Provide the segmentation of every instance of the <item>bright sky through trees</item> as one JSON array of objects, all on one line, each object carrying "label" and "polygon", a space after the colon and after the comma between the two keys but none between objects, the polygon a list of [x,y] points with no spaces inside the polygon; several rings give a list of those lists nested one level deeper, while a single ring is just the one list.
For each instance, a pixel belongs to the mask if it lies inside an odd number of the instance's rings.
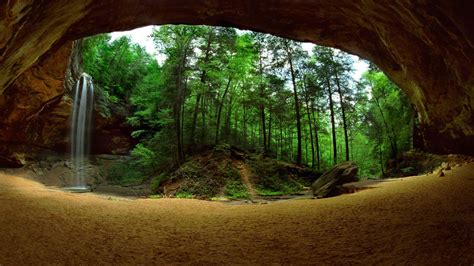
[{"label": "bright sky through trees", "polygon": [[[145,27],[139,28],[129,31],[119,32],[115,32],[111,33],[112,37],[112,41],[123,36],[130,36],[131,40],[136,43],[142,45],[140,46],[145,46],[147,52],[151,54],[155,54],[160,64],[164,63],[165,56],[158,53],[154,46],[153,40],[150,36],[152,32],[154,26],[147,26]],[[360,60],[358,56],[353,56],[354,64],[354,72],[352,76],[355,80],[359,80],[364,72],[368,70],[368,64],[364,60]],[[311,54],[312,50],[315,45],[311,43],[303,43],[302,45],[304,50]]]}]

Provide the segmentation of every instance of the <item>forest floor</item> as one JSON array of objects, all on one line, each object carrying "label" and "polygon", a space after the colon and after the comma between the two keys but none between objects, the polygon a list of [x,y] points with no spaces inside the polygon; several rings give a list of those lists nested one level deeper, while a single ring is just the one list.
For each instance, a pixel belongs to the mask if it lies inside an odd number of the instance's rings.
[{"label": "forest floor", "polygon": [[230,264],[268,263],[291,264],[382,264],[457,264],[472,265],[474,261],[474,162],[448,170],[442,178],[436,174],[412,177],[377,183],[376,188],[331,198],[314,200],[307,199],[283,201],[268,204],[230,205],[216,202],[188,199],[140,199],[134,200],[96,195],[91,193],[75,194],[49,188],[37,182],[12,175],[0,174],[0,265],[51,263],[84,264],[124,263],[143,264],[155,263]]}]

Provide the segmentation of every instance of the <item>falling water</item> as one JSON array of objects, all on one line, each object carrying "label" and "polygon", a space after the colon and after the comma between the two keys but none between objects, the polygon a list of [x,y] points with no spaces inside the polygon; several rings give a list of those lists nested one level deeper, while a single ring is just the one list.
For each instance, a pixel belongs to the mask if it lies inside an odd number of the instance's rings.
[{"label": "falling water", "polygon": [[71,128],[71,160],[74,173],[74,181],[72,182],[74,186],[67,189],[75,191],[84,191],[89,190],[85,182],[89,149],[91,122],[93,107],[94,85],[93,87],[92,79],[88,74],[83,73],[77,82],[74,93],[74,102],[72,111]]}]

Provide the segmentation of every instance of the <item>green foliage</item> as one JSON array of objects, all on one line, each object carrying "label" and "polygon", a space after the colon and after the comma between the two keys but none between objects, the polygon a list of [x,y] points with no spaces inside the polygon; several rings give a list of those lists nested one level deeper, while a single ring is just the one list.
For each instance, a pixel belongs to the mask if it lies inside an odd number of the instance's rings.
[{"label": "green foliage", "polygon": [[220,171],[218,165],[212,163],[212,165],[205,165],[205,163],[199,160],[193,160],[184,164],[170,176],[170,180],[180,180],[184,181],[177,193],[183,193],[193,195],[199,198],[210,198],[219,195],[226,182],[225,172]]},{"label": "green foliage", "polygon": [[191,193],[186,191],[181,191],[175,194],[176,198],[183,199],[190,199],[194,198],[194,194]]},{"label": "green foliage", "polygon": [[293,194],[302,191],[305,186],[309,186],[311,182],[316,178],[317,174],[311,171],[272,159],[261,157],[255,157],[248,161],[252,169],[257,192],[260,196],[272,196],[289,194]]},{"label": "green foliage", "polygon": [[228,181],[224,189],[225,192],[224,192],[227,197],[231,199],[247,199],[249,198],[249,194],[245,185],[239,180],[231,180],[233,181]]},{"label": "green foliage", "polygon": [[157,192],[158,191],[160,186],[162,182],[168,178],[168,173],[164,172],[163,172],[152,179],[151,182],[150,187],[153,192]]},{"label": "green foliage", "polygon": [[[369,153],[372,165],[367,170],[378,175],[383,174],[386,166],[390,160],[397,160],[401,153],[410,149],[411,143],[411,116],[413,111],[405,94],[380,71],[372,70],[364,74],[360,87],[363,86],[369,90],[371,98],[370,99],[366,96],[360,100],[360,106],[365,109],[359,127],[361,131],[365,133],[365,140],[370,148]],[[367,159],[367,153],[363,156]],[[361,169],[363,174],[365,169]],[[369,169],[378,169],[371,171]]]},{"label": "green foliage", "polygon": [[137,84],[150,69],[156,68],[156,62],[151,55],[147,54],[144,48],[131,42],[130,38],[124,37],[111,41],[110,34],[104,34],[87,38],[83,42],[83,50],[82,52],[84,64],[84,70],[94,78],[94,84],[99,88],[104,90],[108,96],[110,101],[115,104],[127,102],[131,92]]},{"label": "green foliage", "polygon": [[119,162],[110,166],[107,178],[108,183],[113,184],[125,186],[129,186],[138,185],[142,184],[146,178],[146,176],[141,169],[134,165],[129,162]]},{"label": "green foliage", "polygon": [[141,143],[138,143],[132,151],[132,156],[136,158],[135,165],[142,167],[146,169],[150,169],[152,171],[156,168],[157,164],[157,158],[156,153],[152,150],[146,147]]},{"label": "green foliage", "polygon": [[[412,107],[403,92],[381,72],[372,67],[359,82],[352,79],[353,60],[349,55],[331,48],[316,46],[311,55],[304,51],[300,43],[260,33],[243,33],[231,28],[180,25],[155,27],[152,37],[157,49],[166,58],[161,65],[141,47],[125,37],[112,41],[110,35],[106,34],[85,39],[83,44],[84,68],[94,79],[97,89],[97,103],[103,117],[111,117],[120,113],[134,129],[132,135],[139,143],[132,151],[133,160],[112,174],[111,180],[129,180],[123,173],[138,181],[153,175],[152,187],[157,191],[165,177],[156,173],[168,173],[165,181],[182,180],[186,181],[178,193],[200,197],[210,197],[224,193],[232,197],[245,197],[238,170],[229,161],[235,146],[272,157],[249,160],[253,168],[257,191],[262,195],[294,193],[309,185],[312,180],[303,170],[290,167],[280,161],[293,161],[301,156],[301,163],[321,172],[336,163],[347,159],[357,162],[361,177],[376,178],[386,174],[388,166],[401,154],[410,148]],[[211,157],[195,159],[201,151],[213,150]],[[412,171],[406,166],[404,172]]]}]

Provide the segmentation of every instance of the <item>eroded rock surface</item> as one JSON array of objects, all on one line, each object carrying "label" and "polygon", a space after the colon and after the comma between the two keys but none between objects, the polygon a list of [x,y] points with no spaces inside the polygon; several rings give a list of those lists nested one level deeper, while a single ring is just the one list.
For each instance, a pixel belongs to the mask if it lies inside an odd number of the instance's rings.
[{"label": "eroded rock surface", "polygon": [[73,46],[69,41],[64,45],[47,53],[32,67],[23,73],[0,97],[0,148],[0,165],[13,167],[22,166],[27,160],[33,157],[42,149],[59,149],[63,150],[66,145],[68,133],[68,122],[71,106],[71,100],[65,93],[65,74],[68,68],[69,60]]},{"label": "eroded rock surface", "polygon": [[116,0],[93,1],[89,0],[65,0],[49,1],[18,0],[0,2],[0,93],[9,88],[21,74],[34,65],[39,58],[58,45],[93,34],[118,30],[126,30],[150,24],[181,23],[232,26],[266,32],[295,39],[339,48],[372,61],[390,76],[409,96],[420,114],[421,130],[426,150],[442,153],[461,153],[474,154],[474,73],[472,69],[474,62],[474,24],[472,18],[474,11],[474,1],[455,0],[412,1],[408,0],[379,1],[355,0],[330,1],[284,0],[262,1],[246,0],[235,1],[217,0],[196,1],[188,0],[178,1],[172,0],[146,1]]},{"label": "eroded rock surface", "polygon": [[341,194],[342,189],[341,188],[343,184],[348,183],[355,182],[358,180],[357,177],[358,167],[354,163],[350,162],[346,162],[334,166],[334,167],[326,172],[320,177],[312,184],[311,188],[313,192],[313,196],[319,198],[323,198],[337,195]]},{"label": "eroded rock surface", "polygon": [[[44,150],[52,150],[65,153],[69,148],[70,117],[72,101],[70,94],[75,83],[82,71],[82,67],[79,42],[67,42],[44,55],[37,63],[22,74],[0,97],[0,167],[21,167],[29,160],[34,159]],[[130,136],[131,129],[126,125],[124,118],[113,116],[109,118],[104,118],[96,111],[94,116],[95,126],[90,150],[95,153],[127,153],[133,146],[133,141]]]}]

